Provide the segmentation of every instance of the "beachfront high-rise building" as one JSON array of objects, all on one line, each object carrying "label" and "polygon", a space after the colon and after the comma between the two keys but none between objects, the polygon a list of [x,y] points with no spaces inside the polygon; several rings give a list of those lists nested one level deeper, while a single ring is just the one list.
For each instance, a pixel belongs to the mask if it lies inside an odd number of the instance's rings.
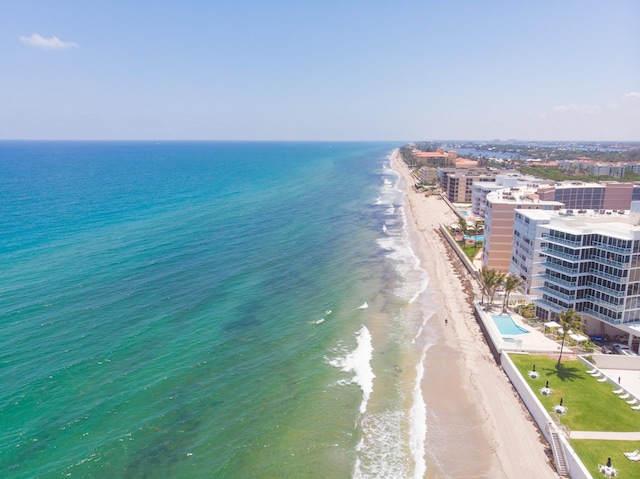
[{"label": "beachfront high-rise building", "polygon": [[477,181],[472,184],[472,213],[481,218],[485,217],[487,206],[487,202],[486,198],[489,193],[501,189],[514,187],[531,188],[535,188],[541,185],[551,185],[554,181],[540,179],[529,176],[524,176],[518,173],[513,174],[500,174],[496,176],[494,181]]},{"label": "beachfront high-rise building", "polygon": [[569,209],[601,209],[610,210],[629,209],[631,202],[640,200],[640,186],[629,183],[608,182],[604,183],[587,183],[575,182],[563,182],[548,186],[541,186],[538,191],[539,199],[560,201]]},{"label": "beachfront high-rise building", "polygon": [[[640,186],[627,183],[610,182],[606,183],[563,182],[555,185],[544,185],[537,188],[533,185],[527,190],[536,189],[533,193],[527,195],[540,201],[545,207],[532,208],[531,199],[525,197],[525,201],[519,201],[518,197],[514,198],[500,194],[500,190],[488,193],[484,199],[487,209],[500,210],[499,214],[495,213],[491,214],[485,213],[485,241],[483,245],[483,264],[491,268],[495,268],[503,272],[508,272],[510,267],[507,258],[511,258],[512,254],[511,240],[509,234],[513,235],[513,212],[517,209],[535,209],[554,210],[564,207],[575,210],[592,209],[606,211],[628,210],[631,202],[640,199]],[[499,220],[498,231],[492,223]],[[561,206],[548,207],[552,202]],[[511,220],[506,212],[511,209]]]},{"label": "beachfront high-rise building", "polygon": [[496,170],[485,168],[467,168],[463,169],[449,168],[439,168],[438,173],[439,183],[443,191],[444,196],[452,203],[472,203],[473,185],[476,182],[493,183],[498,175],[504,176],[509,175],[519,175],[518,171],[506,170]]},{"label": "beachfront high-rise building", "polygon": [[514,213],[516,209],[551,210],[559,210],[563,205],[558,201],[544,201],[539,199],[536,193],[537,187],[514,187],[491,192],[486,196],[487,204],[485,218],[484,241],[483,246],[482,263],[489,268],[508,273],[510,269],[514,237]]},{"label": "beachfront high-rise building", "polygon": [[514,213],[514,233],[512,254],[510,266],[510,272],[522,279],[523,283],[520,289],[527,295],[536,294],[535,288],[541,285],[540,275],[542,271],[541,264],[544,258],[541,249],[547,246],[542,236],[541,226],[549,223],[550,219],[557,212],[547,210],[517,209]]},{"label": "beachfront high-rise building", "polygon": [[537,316],[544,320],[551,320],[564,310],[574,309],[581,314],[587,332],[591,334],[609,334],[613,331],[628,333],[630,346],[635,336],[640,336],[640,202],[633,202],[630,211],[611,211],[563,210],[550,215],[548,224],[540,226],[541,236],[545,244],[541,251],[544,256],[542,266],[541,285],[537,287],[541,297],[535,300]]}]

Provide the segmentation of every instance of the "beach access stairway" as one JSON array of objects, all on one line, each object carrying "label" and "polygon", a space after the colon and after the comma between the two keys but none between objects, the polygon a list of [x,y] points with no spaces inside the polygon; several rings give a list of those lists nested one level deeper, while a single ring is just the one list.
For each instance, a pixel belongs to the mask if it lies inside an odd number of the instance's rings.
[{"label": "beach access stairway", "polygon": [[550,443],[553,454],[557,472],[561,476],[568,476],[568,471],[566,459],[564,453],[564,449],[561,444],[559,431],[553,426],[547,425],[548,431],[550,438]]}]

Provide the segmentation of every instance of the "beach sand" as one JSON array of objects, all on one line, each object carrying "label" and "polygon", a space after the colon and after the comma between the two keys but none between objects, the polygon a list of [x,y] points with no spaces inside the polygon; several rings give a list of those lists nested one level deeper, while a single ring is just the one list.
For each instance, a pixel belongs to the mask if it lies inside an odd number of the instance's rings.
[{"label": "beach sand", "polygon": [[426,478],[507,478],[532,479],[557,478],[548,446],[502,369],[495,362],[474,317],[470,301],[475,296],[479,297],[479,287],[444,241],[437,229],[440,223],[450,224],[458,220],[445,202],[437,195],[428,197],[413,190],[414,181],[407,167],[395,151],[392,157],[393,166],[403,177],[406,196],[406,214],[416,253],[429,276],[429,286],[435,292],[436,314],[431,320],[437,322],[441,340],[427,351],[424,364],[423,393],[427,410]]}]

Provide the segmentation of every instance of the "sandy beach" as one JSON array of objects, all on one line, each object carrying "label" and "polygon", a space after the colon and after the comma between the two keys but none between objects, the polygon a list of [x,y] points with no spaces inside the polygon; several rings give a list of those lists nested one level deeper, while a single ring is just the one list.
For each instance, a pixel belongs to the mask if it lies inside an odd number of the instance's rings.
[{"label": "sandy beach", "polygon": [[429,286],[435,293],[434,299],[437,305],[435,320],[439,324],[441,340],[427,351],[424,366],[423,394],[427,409],[427,470],[424,478],[507,478],[532,479],[557,478],[548,446],[506,376],[493,359],[474,317],[470,303],[474,295],[479,296],[479,287],[445,243],[437,229],[440,223],[449,224],[457,220],[445,201],[436,195],[428,197],[413,190],[414,181],[403,161],[394,153],[392,160],[394,167],[403,177],[406,196],[406,213],[416,253],[429,276]]}]

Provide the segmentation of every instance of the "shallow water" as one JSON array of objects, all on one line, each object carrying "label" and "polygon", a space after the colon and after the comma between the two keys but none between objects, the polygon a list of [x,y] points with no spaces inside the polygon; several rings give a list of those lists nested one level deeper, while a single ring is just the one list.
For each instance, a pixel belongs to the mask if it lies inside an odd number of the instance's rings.
[{"label": "shallow water", "polygon": [[292,477],[422,477],[425,411],[418,385],[423,373],[418,362],[429,346],[427,278],[412,251],[404,225],[403,199],[398,177],[389,167],[388,155],[394,145],[358,143],[270,143],[0,142],[1,265],[0,300],[0,468],[6,477]]}]

